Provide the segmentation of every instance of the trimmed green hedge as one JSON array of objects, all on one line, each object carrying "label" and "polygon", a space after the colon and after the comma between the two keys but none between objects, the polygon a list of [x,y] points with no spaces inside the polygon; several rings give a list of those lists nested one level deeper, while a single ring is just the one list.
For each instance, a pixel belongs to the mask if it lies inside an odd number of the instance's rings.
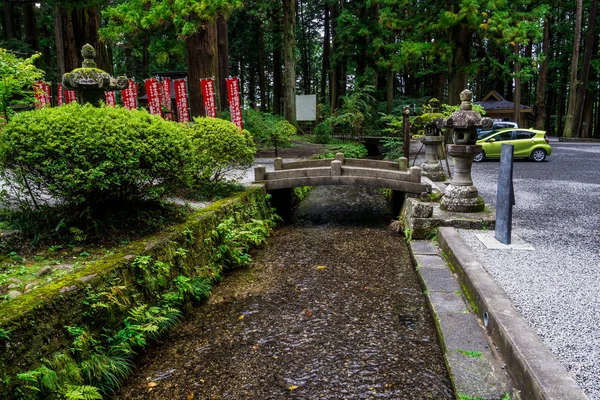
[{"label": "trimmed green hedge", "polygon": [[117,250],[113,255],[100,260],[47,285],[10,301],[0,308],[0,371],[0,398],[84,398],[84,391],[90,399],[99,393],[110,393],[131,367],[134,353],[175,323],[183,310],[193,302],[202,300],[209,296],[212,285],[219,280],[224,269],[249,262],[248,248],[261,244],[273,225],[274,213],[267,203],[263,186],[255,186],[230,198],[218,202],[191,215],[186,222],[145,240],[138,241]]},{"label": "trimmed green hedge", "polygon": [[130,201],[145,198],[157,198],[167,191],[189,183],[194,165],[194,154],[190,138],[185,133],[185,127],[177,123],[163,120],[144,111],[128,110],[123,108],[82,106],[73,104],[60,107],[18,113],[3,130],[0,139],[0,168],[3,172],[5,182],[18,193],[30,197],[32,202],[41,202],[49,196],[55,201],[65,204],[90,206],[110,202]]},{"label": "trimmed green hedge", "polygon": [[187,131],[191,138],[196,152],[198,176],[201,181],[217,182],[223,179],[227,173],[237,170],[245,170],[253,164],[256,147],[248,131],[239,129],[234,123],[220,119],[203,117],[194,119],[194,123],[190,125]]}]

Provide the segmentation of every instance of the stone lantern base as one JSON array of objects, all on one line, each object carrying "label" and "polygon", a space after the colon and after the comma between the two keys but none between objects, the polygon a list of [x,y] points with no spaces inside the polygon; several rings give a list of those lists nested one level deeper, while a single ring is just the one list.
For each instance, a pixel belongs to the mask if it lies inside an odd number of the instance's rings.
[{"label": "stone lantern base", "polygon": [[445,194],[441,201],[440,208],[451,212],[479,212],[484,210],[485,206],[483,199],[479,196],[478,191],[473,184],[471,176],[471,170],[473,162],[473,157],[481,151],[481,145],[448,145],[448,152],[452,158],[455,166],[454,175],[452,181],[446,189]]},{"label": "stone lantern base", "polygon": [[444,136],[424,136],[420,139],[426,149],[425,162],[421,165],[422,175],[427,177],[434,181],[446,181],[446,176],[437,155],[437,150],[440,144],[444,142]]}]

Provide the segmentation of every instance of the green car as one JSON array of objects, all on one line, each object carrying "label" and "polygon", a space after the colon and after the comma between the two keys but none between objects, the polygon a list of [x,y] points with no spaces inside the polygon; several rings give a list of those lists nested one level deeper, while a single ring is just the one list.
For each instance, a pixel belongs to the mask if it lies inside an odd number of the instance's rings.
[{"label": "green car", "polygon": [[514,147],[514,158],[529,158],[536,162],[540,162],[545,160],[547,156],[551,155],[552,148],[549,144],[549,140],[544,131],[530,129],[512,128],[491,131],[490,132],[478,138],[477,144],[482,146],[482,151],[474,157],[474,162],[480,162],[488,158],[500,158],[502,144],[512,144]]}]

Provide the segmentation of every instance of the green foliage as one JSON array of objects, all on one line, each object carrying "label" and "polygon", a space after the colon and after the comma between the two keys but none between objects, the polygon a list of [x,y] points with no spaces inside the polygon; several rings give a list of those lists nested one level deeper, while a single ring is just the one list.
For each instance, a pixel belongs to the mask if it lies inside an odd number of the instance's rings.
[{"label": "green foliage", "polygon": [[274,219],[262,220],[253,219],[240,227],[236,222],[235,217],[229,217],[216,227],[211,233],[209,237],[205,239],[205,243],[212,246],[213,250],[208,268],[219,272],[226,268],[248,265],[252,260],[247,251],[253,246],[258,246],[266,242],[266,238],[275,224]]},{"label": "green foliage", "polygon": [[0,47],[0,115],[4,116],[8,122],[14,113],[12,107],[31,107],[34,103],[34,83],[39,80],[44,76],[44,72],[37,68],[35,65],[36,60],[40,57],[40,54],[35,54],[28,58],[20,58],[8,50]]},{"label": "green foliage", "polygon": [[297,187],[293,187],[293,194],[296,200],[299,201],[305,200],[304,199],[313,188],[312,186],[301,186]]},{"label": "green foliage", "polygon": [[326,119],[317,125],[314,130],[315,140],[317,143],[326,144],[330,143],[331,139],[333,136],[335,131],[331,119]]},{"label": "green foliage", "polygon": [[270,114],[249,109],[245,111],[245,129],[249,131],[256,142],[258,147],[264,149],[277,146],[278,148],[289,147],[291,143],[291,137],[296,134],[296,128],[281,116]]},{"label": "green foliage", "polygon": [[202,117],[204,118],[194,118],[194,123],[190,125],[187,131],[192,141],[196,155],[197,179],[201,182],[217,182],[223,180],[227,174],[231,174],[235,177],[234,171],[245,170],[252,165],[256,148],[249,132],[245,130],[239,130],[235,124],[221,119]]},{"label": "green foliage", "polygon": [[482,356],[482,352],[476,351],[466,351],[468,350],[456,349],[457,353],[465,355],[472,358],[481,358]]},{"label": "green foliage", "polygon": [[375,106],[376,102],[374,96],[374,87],[373,86],[356,87],[354,91],[343,98],[343,104],[341,108],[337,110],[324,121],[319,124],[316,128],[316,134],[321,143],[328,143],[327,138],[331,136],[333,131],[339,132],[343,138],[360,138],[373,126]]},{"label": "green foliage", "polygon": [[0,340],[10,340],[10,331],[3,328],[0,328]]},{"label": "green foliage", "polygon": [[392,160],[396,160],[399,158],[404,156],[403,149],[403,144],[404,142],[402,138],[396,137],[389,137],[382,140],[382,144],[385,149],[384,156],[385,154],[385,159]]},{"label": "green foliage", "polygon": [[6,127],[0,140],[0,166],[3,170],[2,176],[14,196],[21,201],[21,205],[30,208],[38,208],[49,196],[59,204],[70,206],[87,213],[97,207],[131,202],[146,198],[157,198],[167,191],[188,184],[191,173],[192,147],[180,124],[163,120],[144,111],[128,110],[123,108],[82,106],[72,104],[61,107],[43,109],[19,114]]},{"label": "green foliage", "polygon": [[346,158],[363,158],[367,156],[368,152],[365,147],[365,146],[360,143],[356,142],[347,142],[338,146],[330,146],[325,153],[314,156],[315,159],[322,159],[335,158],[336,153],[343,153]]}]

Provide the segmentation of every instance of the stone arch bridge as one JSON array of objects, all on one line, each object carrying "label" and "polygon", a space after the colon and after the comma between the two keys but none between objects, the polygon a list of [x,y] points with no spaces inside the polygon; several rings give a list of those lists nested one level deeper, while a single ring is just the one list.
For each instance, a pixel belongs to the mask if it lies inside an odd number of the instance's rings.
[{"label": "stone arch bridge", "polygon": [[302,186],[348,185],[378,188],[387,188],[392,190],[392,201],[395,214],[399,213],[403,201],[406,196],[415,196],[431,192],[431,185],[421,182],[421,167],[408,167],[408,159],[400,158],[397,162],[347,158],[341,153],[337,153],[335,159],[309,160],[284,163],[282,158],[275,158],[274,163],[275,172],[267,172],[264,166],[255,167],[255,182],[264,184],[267,191],[273,194],[273,200],[281,214],[281,208],[288,208],[291,204],[291,188]]}]

